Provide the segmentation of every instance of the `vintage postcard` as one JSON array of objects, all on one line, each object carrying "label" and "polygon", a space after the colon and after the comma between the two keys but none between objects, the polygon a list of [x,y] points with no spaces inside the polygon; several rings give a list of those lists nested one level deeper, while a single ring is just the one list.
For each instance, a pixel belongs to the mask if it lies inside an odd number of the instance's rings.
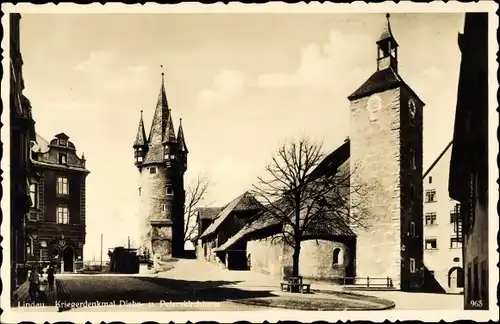
[{"label": "vintage postcard", "polygon": [[208,320],[222,322],[291,320],[392,320],[499,320],[495,294],[498,278],[497,231],[497,117],[496,3],[483,1],[475,3],[296,4],[244,5],[240,4],[120,5],[58,5],[2,4],[3,35],[2,122],[2,264],[2,322],[72,321],[177,322]]}]

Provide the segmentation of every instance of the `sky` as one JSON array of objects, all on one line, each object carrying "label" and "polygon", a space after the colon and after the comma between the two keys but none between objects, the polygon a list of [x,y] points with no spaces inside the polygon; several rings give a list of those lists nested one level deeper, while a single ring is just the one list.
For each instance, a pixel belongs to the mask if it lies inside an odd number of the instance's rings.
[{"label": "sky", "polygon": [[[104,249],[127,244],[127,236],[136,242],[138,172],[134,164],[132,147],[142,109],[148,134],[160,87],[162,70],[165,75],[165,86],[176,129],[181,118],[189,152],[186,187],[199,175],[210,178],[211,186],[206,201],[220,207],[252,187],[275,151],[287,139],[305,137],[322,141],[325,153],[331,152],[349,136],[349,95],[376,70],[376,41],[386,21],[384,14],[297,14],[23,14],[21,22],[21,49],[24,61],[25,94],[32,103],[37,133],[49,141],[56,133],[65,132],[75,145],[79,154],[85,153],[90,174],[87,179],[87,234],[84,255],[85,260],[99,259],[101,232],[104,239]],[[424,171],[452,139],[460,58],[456,35],[462,28],[463,14],[391,14],[392,32],[399,43],[399,74],[426,104],[424,111]]]}]

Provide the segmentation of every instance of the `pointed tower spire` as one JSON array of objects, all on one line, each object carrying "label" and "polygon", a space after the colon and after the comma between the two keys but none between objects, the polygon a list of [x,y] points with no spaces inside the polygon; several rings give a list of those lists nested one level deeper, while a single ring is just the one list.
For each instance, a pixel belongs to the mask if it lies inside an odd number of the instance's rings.
[{"label": "pointed tower spire", "polygon": [[139,124],[137,133],[135,141],[133,146],[134,148],[142,146],[144,146],[147,144],[146,140],[146,136],[143,119],[143,110],[141,110],[141,114]]},{"label": "pointed tower spire", "polygon": [[183,131],[182,124],[182,118],[180,118],[179,121],[179,126],[177,136],[177,140],[180,146],[182,152],[188,153],[188,150],[186,145],[185,138]]},{"label": "pointed tower spire", "polygon": [[148,153],[145,158],[144,163],[163,163],[163,141],[166,127],[168,119],[169,111],[167,99],[164,82],[164,74],[162,70],[161,75],[161,81],[160,92],[158,98],[156,107],[151,125],[151,128],[147,143],[148,143]]},{"label": "pointed tower spire", "polygon": [[397,74],[397,50],[398,46],[399,46],[392,33],[390,22],[390,15],[388,12],[386,15],[386,22],[383,29],[382,33],[376,43],[378,48],[377,63],[377,69],[378,71],[386,69],[391,67]]}]

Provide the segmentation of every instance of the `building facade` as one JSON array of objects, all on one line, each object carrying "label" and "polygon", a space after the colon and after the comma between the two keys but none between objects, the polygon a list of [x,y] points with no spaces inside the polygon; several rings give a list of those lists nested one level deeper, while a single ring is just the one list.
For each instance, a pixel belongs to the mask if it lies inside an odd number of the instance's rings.
[{"label": "building facade", "polygon": [[367,221],[365,228],[354,228],[357,235],[356,268],[356,277],[391,278],[395,287],[404,290],[420,290],[423,285],[422,170],[422,129],[424,104],[410,87],[406,84],[398,73],[398,44],[392,33],[388,14],[387,21],[380,37],[376,43],[378,55],[376,62],[377,69],[364,84],[348,97],[350,101],[351,180],[369,189],[371,193],[363,197],[356,195],[351,196],[353,219],[359,218],[360,206],[364,206]]},{"label": "building facade", "polygon": [[430,274],[426,278],[426,286],[430,288],[435,281],[435,292],[459,293],[463,291],[462,245],[462,239],[461,228],[456,226],[459,209],[460,206],[458,202],[449,198],[448,191],[449,170],[451,155],[452,142],[451,141],[423,175],[424,184],[424,261],[426,269]]},{"label": "building facade", "polygon": [[460,69],[451,161],[450,165],[449,196],[460,202],[460,221],[462,228],[463,245],[464,291],[464,309],[488,309],[489,295],[488,218],[488,190],[489,186],[488,153],[488,13],[466,13],[463,34],[459,34],[458,43],[462,55]]},{"label": "building facade", "polygon": [[135,164],[140,174],[138,191],[139,199],[139,217],[140,245],[142,250],[150,251],[150,255],[155,259],[165,259],[182,256],[184,252],[184,205],[185,201],[184,174],[187,169],[187,150],[181,121],[176,136],[171,111],[168,105],[164,83],[164,76],[162,72],[161,87],[148,138],[145,131],[142,111],[136,138],[133,145]]},{"label": "building facade", "polygon": [[85,168],[86,161],[84,155],[80,158],[77,154],[75,145],[71,142],[66,134],[60,132],[49,142],[37,135],[36,141],[32,145],[31,153],[33,166],[30,188],[31,205],[26,224],[26,242],[25,249],[29,262],[35,262],[44,264],[53,263],[62,272],[73,272],[83,265],[83,248],[85,243],[86,225],[86,178],[90,172]]},{"label": "building facade", "polygon": [[17,285],[25,280],[27,272],[24,267],[26,262],[25,239],[25,224],[31,203],[29,192],[31,167],[30,152],[30,142],[35,140],[35,123],[32,117],[30,101],[23,95],[24,83],[22,69],[23,61],[20,49],[20,14],[10,14],[10,112],[10,181],[11,202],[10,227],[11,238],[10,242],[11,262],[11,289],[15,289]]}]

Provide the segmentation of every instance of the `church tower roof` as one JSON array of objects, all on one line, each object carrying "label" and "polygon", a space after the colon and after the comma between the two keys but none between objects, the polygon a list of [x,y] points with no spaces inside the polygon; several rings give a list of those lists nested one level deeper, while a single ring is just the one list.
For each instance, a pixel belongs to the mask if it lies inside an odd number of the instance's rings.
[{"label": "church tower roof", "polygon": [[386,22],[384,26],[384,28],[377,42],[377,44],[379,44],[386,41],[390,41],[394,42],[397,47],[398,45],[392,33],[390,22],[390,15],[388,12],[386,15]]},{"label": "church tower roof", "polygon": [[188,153],[187,144],[186,146],[185,138],[182,126],[182,118],[180,118],[179,123],[179,127],[177,135],[177,140],[180,145],[182,151],[186,153]]},{"label": "church tower roof", "polygon": [[165,135],[166,127],[170,112],[169,111],[166,93],[164,83],[164,75],[163,71],[161,75],[162,77],[160,92],[158,98],[157,103],[152,122],[149,136],[148,140],[149,148],[144,161],[143,164],[152,163],[163,163],[163,140]]},{"label": "church tower roof", "polygon": [[378,48],[377,67],[377,71],[372,74],[362,85],[347,97],[351,101],[366,97],[372,94],[400,87],[405,87],[416,98],[424,105],[426,105],[404,81],[397,71],[397,48],[399,47],[392,33],[390,22],[390,15],[386,14],[386,21],[381,35],[376,42]]},{"label": "church tower roof", "polygon": [[147,144],[146,140],[146,136],[143,119],[143,112],[141,109],[141,114],[139,124],[137,133],[135,141],[133,146],[134,148],[142,146],[144,146]]}]

